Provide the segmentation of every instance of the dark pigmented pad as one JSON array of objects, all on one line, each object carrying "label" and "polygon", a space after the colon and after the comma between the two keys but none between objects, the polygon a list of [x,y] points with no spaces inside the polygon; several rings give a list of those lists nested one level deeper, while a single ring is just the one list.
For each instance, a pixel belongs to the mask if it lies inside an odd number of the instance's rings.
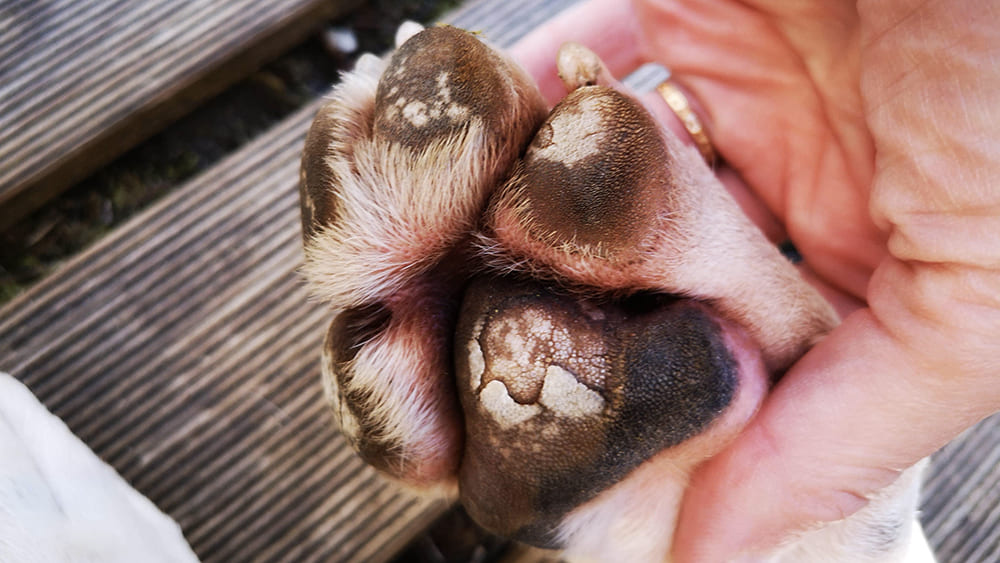
[{"label": "dark pigmented pad", "polygon": [[633,100],[611,88],[592,86],[574,90],[556,106],[529,146],[522,165],[504,191],[514,191],[523,211],[522,221],[533,237],[554,246],[568,244],[600,255],[639,244],[649,229],[657,224],[656,214],[659,209],[670,208],[663,201],[669,197],[669,157],[656,125],[648,113]]},{"label": "dark pigmented pad", "polygon": [[361,307],[350,308],[340,312],[333,321],[329,332],[327,345],[333,353],[333,359],[339,372],[344,370],[362,345],[376,336],[387,327],[392,316],[390,310],[385,306],[379,303],[372,303]]},{"label": "dark pigmented pad", "polygon": [[317,114],[307,134],[300,172],[299,185],[300,207],[303,237],[307,243],[321,225],[331,224],[336,220],[339,212],[337,197],[331,197],[331,187],[339,185],[339,181],[334,172],[324,161],[328,154],[328,148],[335,139],[336,121],[331,117],[329,107],[324,107]]},{"label": "dark pigmented pad", "polygon": [[466,448],[459,476],[463,502],[476,521],[492,531],[545,547],[557,547],[552,533],[565,515],[613,485],[648,458],[701,432],[730,404],[737,386],[736,363],[724,344],[719,326],[698,303],[661,296],[641,296],[611,303],[563,295],[534,282],[491,278],[476,280],[467,291],[456,335],[456,376],[467,428]]},{"label": "dark pigmented pad", "polygon": [[471,33],[449,26],[427,28],[412,37],[394,52],[377,88],[373,132],[375,136],[391,140],[414,149],[423,149],[431,142],[459,134],[474,116],[499,132],[512,108],[523,101],[512,99],[513,92],[507,63]]},{"label": "dark pigmented pad", "polygon": [[363,392],[351,392],[352,363],[361,346],[385,330],[391,319],[391,311],[379,304],[344,310],[335,317],[328,329],[324,346],[327,353],[323,359],[329,363],[325,368],[334,376],[338,397],[334,402],[334,415],[340,427],[345,428],[344,417],[349,417],[356,422],[357,428],[355,432],[345,434],[352,446],[367,463],[380,470],[391,473],[399,473],[405,462],[398,447],[382,438],[379,426],[372,416],[372,409],[368,406],[371,400]]}]

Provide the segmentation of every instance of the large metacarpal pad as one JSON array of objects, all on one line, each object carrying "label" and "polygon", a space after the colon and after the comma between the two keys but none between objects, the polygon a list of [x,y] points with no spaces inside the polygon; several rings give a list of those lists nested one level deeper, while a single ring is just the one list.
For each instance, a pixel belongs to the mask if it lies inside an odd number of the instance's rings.
[{"label": "large metacarpal pad", "polygon": [[619,481],[647,459],[704,431],[729,405],[737,385],[737,365],[724,342],[721,328],[700,303],[657,295],[637,295],[624,300],[593,299],[560,293],[535,282],[483,277],[468,289],[456,335],[456,374],[468,433],[460,477],[463,504],[477,521],[490,529],[539,545],[557,547],[557,527],[567,514]]}]

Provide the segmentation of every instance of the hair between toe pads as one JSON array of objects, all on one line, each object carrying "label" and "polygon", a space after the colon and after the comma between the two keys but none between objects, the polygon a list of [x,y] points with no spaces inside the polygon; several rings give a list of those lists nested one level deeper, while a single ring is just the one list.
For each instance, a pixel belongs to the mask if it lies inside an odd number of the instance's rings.
[{"label": "hair between toe pads", "polygon": [[467,291],[456,338],[456,376],[467,428],[465,452],[459,477],[463,503],[474,518],[487,529],[541,546],[556,547],[552,533],[564,516],[620,480],[648,458],[703,431],[731,402],[737,386],[736,364],[722,340],[717,323],[696,303],[654,295],[612,302],[565,296],[534,282],[497,278],[477,280]]}]

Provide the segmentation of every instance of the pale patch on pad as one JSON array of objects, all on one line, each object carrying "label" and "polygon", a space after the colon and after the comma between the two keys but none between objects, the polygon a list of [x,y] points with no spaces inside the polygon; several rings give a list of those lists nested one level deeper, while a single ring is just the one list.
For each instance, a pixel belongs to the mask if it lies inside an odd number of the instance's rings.
[{"label": "pale patch on pad", "polygon": [[479,396],[481,403],[494,419],[502,428],[506,428],[523,423],[537,415],[543,410],[536,404],[523,405],[516,402],[509,394],[505,385],[500,380],[493,380],[484,387]]},{"label": "pale patch on pad", "polygon": [[560,163],[569,166],[600,153],[600,145],[605,138],[606,126],[600,118],[601,108],[597,100],[584,99],[578,109],[559,112],[552,116],[546,126],[549,130],[550,136],[546,145],[532,147],[535,157]]},{"label": "pale patch on pad", "polygon": [[470,115],[470,111],[468,107],[460,105],[456,103],[452,103],[445,109],[445,114],[454,121],[457,121],[467,119]]},{"label": "pale patch on pad", "polygon": [[436,110],[443,110],[444,114],[451,120],[456,121],[467,119],[470,114],[470,109],[467,107],[452,101],[451,88],[451,78],[447,72],[441,72],[437,78],[438,94],[434,106]]},{"label": "pale patch on pad", "polygon": [[605,404],[603,397],[580,382],[569,372],[560,366],[552,365],[547,368],[544,382],[539,400],[541,405],[561,416],[573,418],[578,418],[596,415],[601,413]]},{"label": "pale patch on pad", "polygon": [[427,124],[429,118],[426,104],[419,101],[412,101],[403,107],[402,114],[410,123],[416,127],[421,127]]},{"label": "pale patch on pad", "polygon": [[477,390],[481,384],[483,374],[485,370],[485,359],[479,343],[475,338],[469,341],[467,348],[467,353],[470,376],[470,387]]}]

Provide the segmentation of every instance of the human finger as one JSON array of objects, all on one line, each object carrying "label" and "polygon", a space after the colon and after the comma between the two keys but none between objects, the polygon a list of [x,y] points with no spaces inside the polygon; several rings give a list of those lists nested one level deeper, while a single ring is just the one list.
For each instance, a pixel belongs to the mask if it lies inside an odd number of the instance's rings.
[{"label": "human finger", "polygon": [[670,68],[675,81],[702,106],[707,134],[718,151],[785,226],[802,255],[819,274],[840,289],[862,298],[872,271],[884,255],[884,240],[868,214],[868,192],[874,168],[874,150],[857,90],[859,50],[857,14],[850,3],[823,3],[804,9],[799,5],[761,0],[739,3],[660,0],[635,3],[644,52],[653,60]]}]

